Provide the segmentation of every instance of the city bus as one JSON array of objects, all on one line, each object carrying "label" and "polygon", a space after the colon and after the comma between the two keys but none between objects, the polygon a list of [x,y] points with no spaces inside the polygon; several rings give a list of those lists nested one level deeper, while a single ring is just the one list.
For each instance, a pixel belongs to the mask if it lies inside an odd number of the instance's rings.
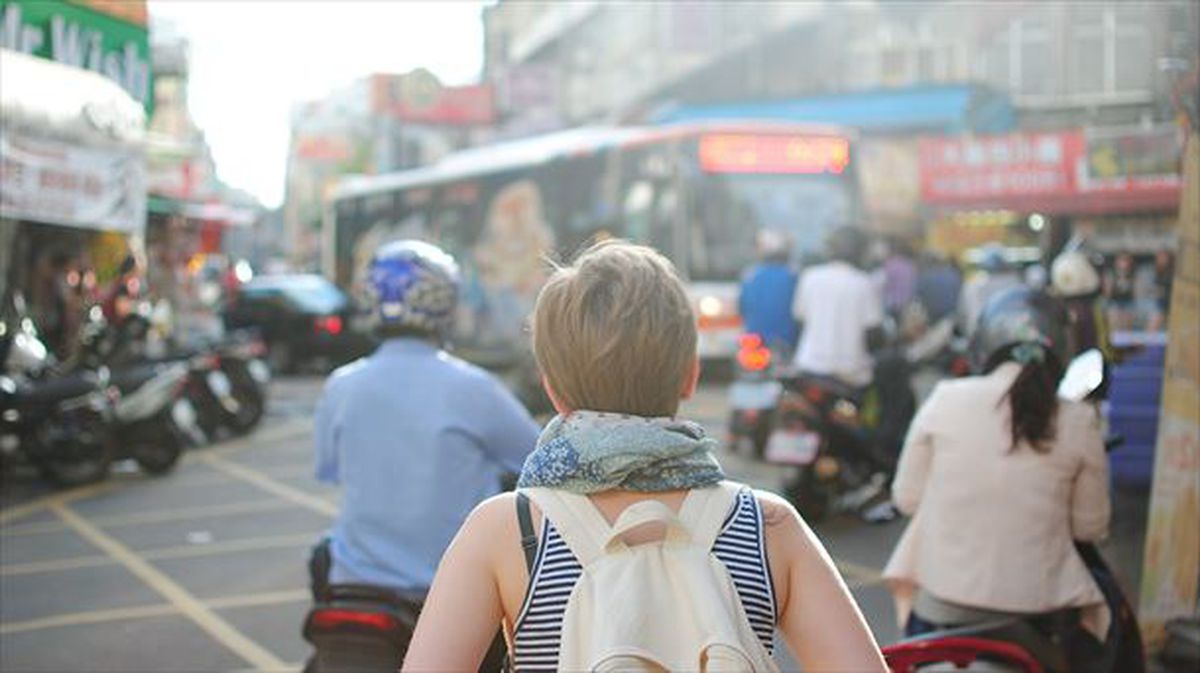
[{"label": "city bus", "polygon": [[787,232],[795,247],[795,260],[817,251],[829,229],[857,220],[860,208],[853,159],[854,137],[835,127],[764,122],[725,122],[649,127],[582,128],[461,151],[429,166],[392,174],[349,178],[338,185],[326,209],[323,268],[327,276],[353,296],[364,297],[365,268],[377,246],[394,239],[417,238],[433,241],[458,258],[464,278],[454,343],[457,353],[498,371],[528,363],[527,319],[551,261],[565,261],[593,241],[614,236],[653,246],[672,260],[686,281],[699,319],[699,349],[702,359],[730,358],[736,351],[738,332],[737,289],[741,274],[756,261],[756,232],[764,227]]}]

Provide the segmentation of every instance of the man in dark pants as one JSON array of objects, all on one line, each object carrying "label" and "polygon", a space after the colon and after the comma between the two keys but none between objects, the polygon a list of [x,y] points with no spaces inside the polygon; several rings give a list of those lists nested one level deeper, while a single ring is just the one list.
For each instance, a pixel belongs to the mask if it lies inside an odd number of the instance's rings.
[{"label": "man in dark pants", "polygon": [[[442,555],[469,512],[482,500],[500,492],[505,474],[519,472],[539,433],[538,427],[515,398],[496,377],[445,352],[440,346],[451,326],[458,295],[458,269],[452,257],[434,246],[415,241],[403,241],[385,245],[376,253],[369,272],[384,342],[374,354],[337,370],[327,382],[315,417],[316,479],[342,486],[340,513],[326,540],[316,549],[310,566],[316,603],[327,600],[331,585],[364,585],[385,593],[416,616]],[[494,672],[500,662],[484,662]]]}]

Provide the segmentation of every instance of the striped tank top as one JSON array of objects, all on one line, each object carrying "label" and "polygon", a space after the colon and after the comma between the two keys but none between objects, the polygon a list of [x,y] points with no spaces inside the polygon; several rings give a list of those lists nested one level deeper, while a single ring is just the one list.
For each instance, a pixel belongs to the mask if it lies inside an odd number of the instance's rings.
[{"label": "striped tank top", "polygon": [[[562,625],[568,600],[582,572],[582,567],[548,518],[543,516],[541,536],[526,598],[515,627],[513,661],[515,670],[522,673],[551,672],[557,670]],[[769,653],[773,651],[776,608],[765,547],[761,507],[750,489],[742,489],[713,546],[712,552],[727,568],[753,630]]]}]

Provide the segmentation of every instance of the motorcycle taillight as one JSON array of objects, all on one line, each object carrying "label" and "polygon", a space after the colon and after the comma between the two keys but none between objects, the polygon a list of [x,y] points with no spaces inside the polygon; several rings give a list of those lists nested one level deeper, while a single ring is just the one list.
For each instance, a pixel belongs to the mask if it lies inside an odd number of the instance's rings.
[{"label": "motorcycle taillight", "polygon": [[322,609],[316,611],[312,614],[310,623],[313,628],[323,630],[330,630],[348,627],[363,627],[381,631],[392,631],[399,628],[399,623],[397,619],[389,614],[377,612],[366,612],[338,609]]},{"label": "motorcycle taillight", "polygon": [[317,332],[323,332],[335,336],[341,333],[343,329],[343,322],[340,316],[333,315],[317,318],[314,323],[314,330]]},{"label": "motorcycle taillight", "polygon": [[761,336],[753,333],[747,333],[739,336],[739,348],[736,356],[739,364],[743,369],[753,372],[763,371],[769,367],[771,362],[771,351],[764,346]]}]

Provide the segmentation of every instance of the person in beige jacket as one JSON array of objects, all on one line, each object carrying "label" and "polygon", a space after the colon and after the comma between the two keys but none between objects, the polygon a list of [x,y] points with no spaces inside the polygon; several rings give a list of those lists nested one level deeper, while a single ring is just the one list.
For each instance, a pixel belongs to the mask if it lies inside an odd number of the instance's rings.
[{"label": "person in beige jacket", "polygon": [[[1107,536],[1110,513],[1107,460],[1099,417],[1093,406],[1057,399],[1063,338],[1054,318],[1042,316],[1006,293],[1007,310],[992,310],[981,317],[978,360],[986,374],[940,383],[915,416],[899,461],[892,489],[895,506],[912,518],[883,573],[896,599],[899,617],[908,635],[1014,614],[1034,617],[1066,609],[1080,608],[1083,623],[1093,634],[1103,634],[1108,619],[1101,592],[1074,548],[1073,540],[1096,541]],[[989,319],[1008,323],[988,326]]]}]

